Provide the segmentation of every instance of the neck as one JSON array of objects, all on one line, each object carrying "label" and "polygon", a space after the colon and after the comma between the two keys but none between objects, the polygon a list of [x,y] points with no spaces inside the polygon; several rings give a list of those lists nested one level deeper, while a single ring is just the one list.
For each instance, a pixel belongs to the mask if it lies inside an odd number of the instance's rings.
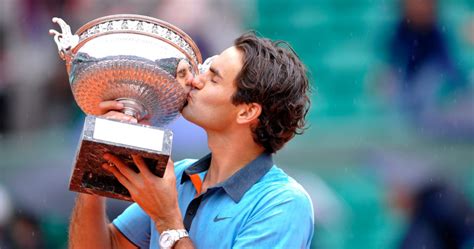
[{"label": "neck", "polygon": [[218,183],[223,182],[239,170],[255,159],[264,152],[264,148],[254,142],[250,131],[236,132],[234,131],[229,134],[215,134],[212,132],[208,132],[208,145],[212,153],[212,157],[210,167],[203,183],[203,190]]}]

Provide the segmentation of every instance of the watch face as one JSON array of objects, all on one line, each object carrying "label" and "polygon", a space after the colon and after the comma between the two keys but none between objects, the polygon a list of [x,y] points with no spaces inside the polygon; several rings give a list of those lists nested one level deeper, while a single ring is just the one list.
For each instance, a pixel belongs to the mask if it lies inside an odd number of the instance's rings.
[{"label": "watch face", "polygon": [[167,248],[171,248],[171,247],[174,243],[174,241],[171,235],[166,233],[164,234],[162,234],[160,240],[160,247]]}]

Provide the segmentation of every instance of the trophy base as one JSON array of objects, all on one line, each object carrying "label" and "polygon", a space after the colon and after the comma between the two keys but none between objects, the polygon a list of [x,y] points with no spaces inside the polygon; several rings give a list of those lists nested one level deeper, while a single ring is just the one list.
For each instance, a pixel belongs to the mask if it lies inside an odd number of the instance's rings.
[{"label": "trophy base", "polygon": [[87,116],[76,155],[75,165],[71,176],[69,188],[72,191],[98,195],[121,200],[132,201],[130,194],[126,188],[116,179],[114,175],[102,168],[102,164],[107,163],[103,156],[104,153],[111,153],[118,157],[129,167],[137,173],[138,169],[134,163],[130,155],[135,154],[141,156],[147,164],[150,171],[158,177],[162,177],[166,168],[167,163],[170,156],[172,135],[171,131],[154,127],[111,120],[91,116]]}]

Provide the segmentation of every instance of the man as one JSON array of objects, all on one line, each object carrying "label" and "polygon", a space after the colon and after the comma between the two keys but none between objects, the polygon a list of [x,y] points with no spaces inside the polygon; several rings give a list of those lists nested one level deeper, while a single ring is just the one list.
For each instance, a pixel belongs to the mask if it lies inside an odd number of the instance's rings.
[{"label": "man", "polygon": [[[185,160],[175,163],[169,161],[163,179],[151,174],[140,157],[132,156],[140,171],[136,173],[129,169],[115,155],[105,154],[104,158],[111,163],[102,166],[112,172],[129,191],[135,202],[110,224],[106,220],[104,198],[79,193],[70,226],[70,247],[75,248],[194,248],[309,248],[313,232],[313,208],[308,195],[300,185],[272,163],[272,155],[304,127],[304,119],[309,107],[309,85],[305,68],[292,50],[283,48],[267,39],[258,38],[251,32],[236,39],[234,46],[227,49],[214,59],[208,70],[195,78],[189,77],[186,81],[190,90],[187,104],[181,112],[185,118],[205,129],[211,154],[199,160]],[[107,113],[105,117],[134,121],[119,112],[122,106],[113,100],[101,103],[104,112],[116,109]]]}]

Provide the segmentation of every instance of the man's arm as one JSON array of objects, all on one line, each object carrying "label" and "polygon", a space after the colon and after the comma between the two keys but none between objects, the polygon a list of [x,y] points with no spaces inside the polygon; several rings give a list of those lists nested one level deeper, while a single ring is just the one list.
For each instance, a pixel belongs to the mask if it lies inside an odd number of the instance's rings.
[{"label": "man's arm", "polygon": [[86,194],[78,194],[72,215],[69,230],[69,249],[96,249],[112,249],[116,248],[131,249],[137,248],[123,236],[108,220],[105,213],[105,198]]},{"label": "man's arm", "polygon": [[195,248],[193,244],[191,239],[187,237],[188,238],[183,238],[176,242],[176,243],[173,248],[174,249],[193,249]]},{"label": "man's arm", "polygon": [[[143,160],[140,156],[132,155],[133,160],[139,170],[139,174],[135,172],[128,167],[117,157],[105,152],[104,157],[110,164],[104,163],[102,167],[112,173],[117,179],[121,183],[128,189],[132,198],[140,207],[155,223],[155,228],[160,234],[166,230],[175,229],[184,229],[183,221],[178,204],[176,184],[176,176],[174,170],[174,163],[169,159],[163,178],[161,178],[152,174]],[[195,248],[190,238],[181,238],[172,248]]]}]

